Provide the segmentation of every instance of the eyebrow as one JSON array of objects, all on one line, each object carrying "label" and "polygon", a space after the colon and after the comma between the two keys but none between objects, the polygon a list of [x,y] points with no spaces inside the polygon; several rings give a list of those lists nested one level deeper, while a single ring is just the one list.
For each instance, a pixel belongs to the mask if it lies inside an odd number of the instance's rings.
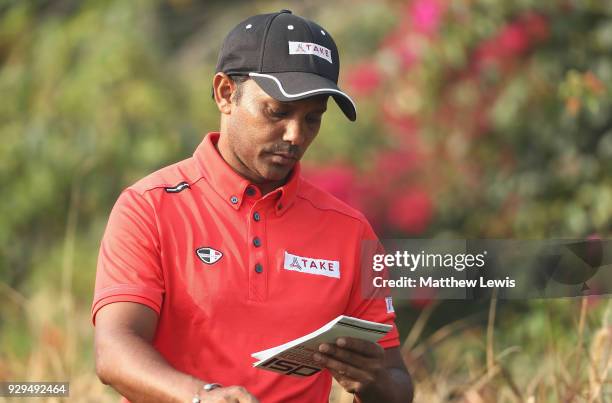
[{"label": "eyebrow", "polygon": [[[292,102],[290,101],[286,102],[273,99],[271,100],[266,102],[267,107],[277,107],[293,109]],[[322,107],[308,112],[311,113],[319,113],[324,114],[327,110],[327,106]]]}]

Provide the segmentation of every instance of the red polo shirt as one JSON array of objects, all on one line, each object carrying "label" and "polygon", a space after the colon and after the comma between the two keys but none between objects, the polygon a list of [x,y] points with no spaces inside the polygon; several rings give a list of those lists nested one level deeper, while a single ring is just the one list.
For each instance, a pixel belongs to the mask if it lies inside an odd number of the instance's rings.
[{"label": "red polo shirt", "polygon": [[[100,249],[92,314],[94,324],[96,312],[106,304],[122,301],[142,303],[158,313],[159,319],[153,346],[177,369],[207,381],[230,385],[242,385],[264,402],[328,402],[332,376],[325,370],[304,379],[253,368],[251,353],[273,347],[309,333],[341,314],[393,324],[395,316],[387,311],[384,298],[364,299],[360,291],[361,241],[377,239],[370,226],[362,214],[301,178],[298,163],[286,184],[265,196],[247,180],[236,174],[214,148],[220,134],[213,132],[204,138],[192,157],[153,173],[122,192],[112,210]],[[395,328],[379,342],[385,348],[399,346],[398,334]]]}]

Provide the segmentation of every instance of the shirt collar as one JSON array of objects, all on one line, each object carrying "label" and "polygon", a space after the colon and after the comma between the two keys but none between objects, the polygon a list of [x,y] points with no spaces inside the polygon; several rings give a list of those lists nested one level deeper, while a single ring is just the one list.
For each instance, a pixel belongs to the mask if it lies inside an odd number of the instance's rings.
[{"label": "shirt collar", "polygon": [[[236,210],[240,208],[245,198],[245,191],[251,182],[241,176],[232,169],[217,151],[216,146],[220,136],[217,131],[207,134],[194,153],[194,158],[201,174],[207,180],[218,195],[227,203]],[[300,164],[298,161],[292,170],[286,183],[263,197],[275,199],[275,211],[277,215],[281,215],[293,205],[300,183]]]}]

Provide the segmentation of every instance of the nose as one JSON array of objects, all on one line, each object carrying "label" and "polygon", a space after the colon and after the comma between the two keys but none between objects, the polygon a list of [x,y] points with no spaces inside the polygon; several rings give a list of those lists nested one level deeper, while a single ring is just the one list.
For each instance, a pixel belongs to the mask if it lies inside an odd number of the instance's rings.
[{"label": "nose", "polygon": [[306,129],[300,120],[301,119],[289,119],[286,124],[285,129],[283,136],[283,140],[293,145],[299,146],[303,144],[307,136]]}]

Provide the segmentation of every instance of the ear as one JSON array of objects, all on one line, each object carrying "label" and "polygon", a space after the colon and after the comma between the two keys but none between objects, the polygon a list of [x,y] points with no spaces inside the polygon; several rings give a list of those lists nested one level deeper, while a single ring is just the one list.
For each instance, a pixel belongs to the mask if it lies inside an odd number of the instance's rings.
[{"label": "ear", "polygon": [[220,72],[216,73],[213,79],[213,88],[214,98],[218,108],[221,113],[226,114],[230,114],[232,105],[232,95],[236,89],[236,85],[230,77],[224,73]]}]

